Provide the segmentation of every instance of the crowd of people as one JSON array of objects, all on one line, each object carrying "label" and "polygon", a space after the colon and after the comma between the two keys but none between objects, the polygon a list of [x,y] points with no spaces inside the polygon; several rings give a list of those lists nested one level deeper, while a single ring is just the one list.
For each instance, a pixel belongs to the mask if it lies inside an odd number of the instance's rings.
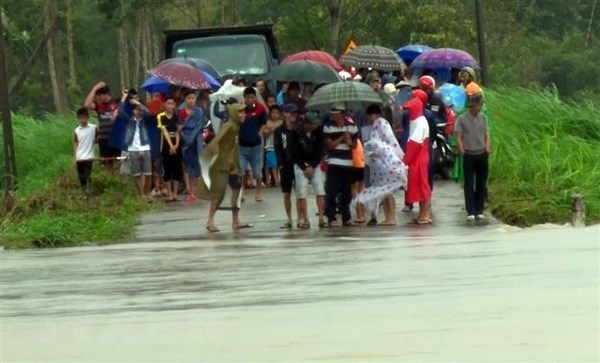
[{"label": "crowd of people", "polygon": [[[483,219],[489,154],[491,150],[488,121],[483,111],[483,91],[475,81],[475,72],[467,66],[458,74],[468,100],[453,123],[454,114],[436,91],[436,80],[430,73],[412,81],[381,72],[360,70],[351,82],[364,82],[381,98],[381,103],[350,107],[343,102],[332,104],[327,112],[307,111],[306,102],[320,85],[291,82],[279,84],[277,92],[270,92],[267,81],[259,80],[249,85],[240,76],[228,81],[244,88],[243,101],[233,98],[218,101],[222,106],[222,123],[215,134],[210,127],[210,91],[198,91],[173,87],[170,93],[156,95],[144,105],[134,89],[124,91],[119,101],[113,98],[107,85],[102,81],[92,88],[77,116],[79,124],[74,133],[74,159],[82,188],[89,187],[93,161],[99,160],[105,168],[134,176],[140,195],[150,198],[165,197],[165,202],[178,202],[180,192],[185,194],[184,201],[193,202],[198,198],[210,201],[206,229],[211,232],[219,232],[214,216],[224,200],[228,186],[231,192],[232,229],[249,228],[249,224],[240,221],[239,212],[243,189],[254,188],[254,202],[263,202],[263,187],[281,188],[286,219],[280,229],[309,229],[311,224],[308,211],[309,188],[314,193],[317,210],[318,226],[323,229],[364,224],[390,226],[396,225],[396,194],[404,190],[404,211],[409,212],[418,204],[418,213],[411,223],[425,225],[432,224],[431,202],[435,169],[432,155],[438,124],[451,124],[445,135],[454,142],[463,179],[467,220]],[[98,126],[90,124],[88,110],[97,111]],[[99,145],[100,159],[94,156],[94,143]],[[292,194],[295,198],[296,224],[294,222]],[[377,222],[380,208],[383,212],[383,221]]]}]

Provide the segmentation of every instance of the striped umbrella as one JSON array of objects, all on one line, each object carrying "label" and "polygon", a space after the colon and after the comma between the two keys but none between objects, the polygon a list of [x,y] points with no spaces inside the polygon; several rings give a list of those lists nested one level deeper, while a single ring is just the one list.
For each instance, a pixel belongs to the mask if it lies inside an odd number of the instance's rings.
[{"label": "striped umbrella", "polygon": [[339,82],[326,85],[318,89],[307,102],[306,107],[307,109],[318,110],[328,109],[337,104],[343,103],[347,105],[359,103],[363,105],[369,105],[374,103],[381,104],[382,100],[377,92],[364,83],[348,81],[346,82]]},{"label": "striped umbrella", "polygon": [[340,64],[351,67],[360,68],[371,68],[376,70],[387,71],[403,70],[407,68],[406,65],[398,55],[391,49],[375,45],[365,45],[363,46],[359,46],[354,49],[340,58]]}]

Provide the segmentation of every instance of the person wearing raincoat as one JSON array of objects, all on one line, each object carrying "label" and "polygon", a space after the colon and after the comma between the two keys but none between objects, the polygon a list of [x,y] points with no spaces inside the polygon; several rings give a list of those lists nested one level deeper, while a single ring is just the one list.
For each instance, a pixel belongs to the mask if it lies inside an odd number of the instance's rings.
[{"label": "person wearing raincoat", "polygon": [[408,110],[410,122],[410,132],[403,161],[408,167],[408,177],[407,190],[405,200],[405,204],[419,203],[419,213],[412,223],[417,224],[432,224],[430,209],[431,191],[428,180],[429,154],[429,126],[427,121],[423,114],[424,104],[417,96],[404,103],[404,108]]},{"label": "person wearing raincoat", "polygon": [[202,199],[210,201],[209,213],[206,227],[209,232],[218,232],[214,217],[224,198],[228,183],[232,191],[231,201],[232,215],[232,229],[247,228],[251,225],[241,223],[239,219],[239,201],[241,182],[237,138],[240,126],[246,116],[246,105],[237,103],[230,105],[228,111],[228,121],[222,125],[214,139],[205,147],[200,156],[202,175],[200,182],[198,196]]}]

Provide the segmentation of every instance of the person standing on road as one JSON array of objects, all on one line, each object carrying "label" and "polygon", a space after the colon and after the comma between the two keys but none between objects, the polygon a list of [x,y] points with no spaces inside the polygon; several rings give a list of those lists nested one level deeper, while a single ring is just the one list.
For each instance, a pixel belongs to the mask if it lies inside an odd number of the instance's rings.
[{"label": "person standing on road", "polygon": [[410,133],[403,161],[408,167],[408,179],[405,203],[411,205],[414,203],[419,203],[419,213],[412,223],[417,224],[432,224],[430,209],[431,191],[428,181],[429,147],[429,128],[428,123],[423,114],[424,104],[418,97],[414,97],[403,105],[408,110],[410,121]]},{"label": "person standing on road", "polygon": [[175,110],[176,106],[175,99],[170,96],[165,97],[164,107],[165,111],[157,115],[157,121],[158,127],[162,132],[161,141],[160,145],[164,172],[163,179],[166,184],[168,192],[168,197],[167,202],[175,202],[178,198],[178,194],[179,184],[183,178],[182,165],[181,136],[180,127]]},{"label": "person standing on road", "polygon": [[267,111],[265,106],[256,100],[257,95],[256,90],[252,87],[246,87],[243,92],[244,101],[247,107],[245,121],[240,125],[238,138],[239,146],[239,161],[243,174],[246,170],[251,169],[252,176],[256,184],[256,189],[255,202],[262,202],[262,176],[263,160],[262,139],[260,133],[262,126],[266,124],[267,118]]},{"label": "person standing on road", "polygon": [[315,194],[318,213],[319,227],[324,228],[328,224],[324,221],[325,199],[325,177],[324,172],[321,168],[321,163],[325,155],[324,144],[321,126],[321,120],[318,114],[314,112],[307,112],[301,128],[292,133],[291,142],[291,146],[294,163],[294,168],[296,191],[296,200],[298,212],[299,228],[307,230],[310,226],[307,203],[308,185],[312,185]]},{"label": "person standing on road", "polygon": [[202,199],[209,200],[210,204],[206,228],[210,232],[220,232],[215,222],[215,215],[225,196],[227,185],[231,188],[232,227],[234,230],[252,227],[248,224],[239,221],[239,205],[238,201],[241,188],[241,174],[240,170],[237,139],[240,126],[246,120],[246,105],[237,103],[229,105],[228,112],[228,121],[221,126],[216,136],[201,153],[202,171],[202,177],[200,181],[198,196]]},{"label": "person standing on road", "polygon": [[264,140],[266,176],[265,182],[266,186],[279,186],[279,178],[277,158],[274,148],[274,134],[277,129],[282,126],[283,122],[281,118],[281,108],[276,105],[269,107],[269,119],[265,125],[261,129],[260,133]]},{"label": "person standing on road", "polygon": [[[282,107],[284,118],[284,124],[275,131],[274,138],[274,149],[276,154],[279,167],[280,183],[281,189],[284,196],[284,207],[287,219],[287,222],[283,224],[280,228],[284,229],[288,229],[292,228],[292,215],[291,210],[292,208],[291,193],[295,178],[294,169],[294,159],[291,146],[291,138],[296,126],[297,108],[295,104],[287,104]],[[297,210],[298,218],[300,218],[298,208],[297,203]],[[297,227],[301,226],[300,219]]]},{"label": "person standing on road", "polygon": [[349,207],[351,199],[351,187],[353,168],[352,151],[356,146],[356,142],[359,133],[357,125],[346,118],[346,108],[344,104],[337,104],[330,110],[331,120],[329,124],[324,126],[323,130],[328,157],[328,163],[326,181],[326,213],[330,227],[339,227],[340,225],[336,218],[337,205],[336,200],[338,193],[340,196],[342,222],[344,226],[352,226],[351,215]]},{"label": "person standing on road", "polygon": [[487,118],[481,111],[483,104],[483,97],[479,94],[470,95],[468,99],[469,110],[458,117],[455,132],[457,136],[458,151],[463,156],[464,188],[465,204],[467,212],[467,220],[472,221],[476,219],[480,220],[485,218],[483,213],[485,200],[487,196],[488,158],[491,151],[490,134],[489,134]]}]

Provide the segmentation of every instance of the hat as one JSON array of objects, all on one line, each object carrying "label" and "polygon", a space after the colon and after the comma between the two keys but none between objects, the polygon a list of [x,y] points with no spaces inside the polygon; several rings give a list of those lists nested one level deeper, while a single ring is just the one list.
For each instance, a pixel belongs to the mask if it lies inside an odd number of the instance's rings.
[{"label": "hat", "polygon": [[227,100],[221,101],[220,100],[221,104],[225,105],[229,105],[233,104],[238,103],[238,100],[234,97],[229,97]]},{"label": "hat", "polygon": [[388,94],[389,95],[394,93],[395,91],[396,93],[396,86],[392,83],[388,83],[386,84],[385,84],[383,89],[384,93]]},{"label": "hat", "polygon": [[424,91],[420,89],[417,89],[412,91],[412,95],[414,98],[418,98],[422,103],[424,105],[426,105],[428,102],[428,96]]},{"label": "hat", "polygon": [[480,86],[474,82],[470,82],[466,87],[465,90],[468,96],[480,93],[482,93],[482,90]]},{"label": "hat", "polygon": [[424,89],[433,89],[435,86],[435,81],[433,77],[426,75],[419,78],[419,85]]},{"label": "hat", "polygon": [[411,88],[414,86],[414,82],[410,81],[403,80],[396,84],[396,88],[408,87],[412,87]]},{"label": "hat", "polygon": [[466,66],[468,67],[465,67],[461,68],[460,72],[466,72],[471,78],[473,81],[475,78],[475,72],[473,68]]},{"label": "hat", "polygon": [[362,80],[362,76],[359,74],[357,74],[353,79],[353,81],[360,81]]},{"label": "hat", "polygon": [[374,73],[370,73],[366,76],[365,81],[365,83],[369,84],[375,81],[381,81],[381,79],[378,74]]},{"label": "hat", "polygon": [[296,104],[292,103],[286,103],[281,108],[283,112],[290,113],[297,113],[298,111],[298,107]]},{"label": "hat", "polygon": [[307,123],[314,124],[318,124],[322,121],[319,114],[318,113],[313,111],[308,111],[304,116],[304,121]]},{"label": "hat", "polygon": [[381,79],[383,84],[391,83],[395,83],[397,81],[397,77],[393,75],[389,74],[384,74]]},{"label": "hat", "polygon": [[344,103],[337,103],[333,105],[330,110],[330,113],[334,114],[341,113],[346,111],[346,107]]},{"label": "hat", "polygon": [[479,94],[473,94],[468,97],[468,105],[471,106],[479,105],[483,104],[483,97]]}]

